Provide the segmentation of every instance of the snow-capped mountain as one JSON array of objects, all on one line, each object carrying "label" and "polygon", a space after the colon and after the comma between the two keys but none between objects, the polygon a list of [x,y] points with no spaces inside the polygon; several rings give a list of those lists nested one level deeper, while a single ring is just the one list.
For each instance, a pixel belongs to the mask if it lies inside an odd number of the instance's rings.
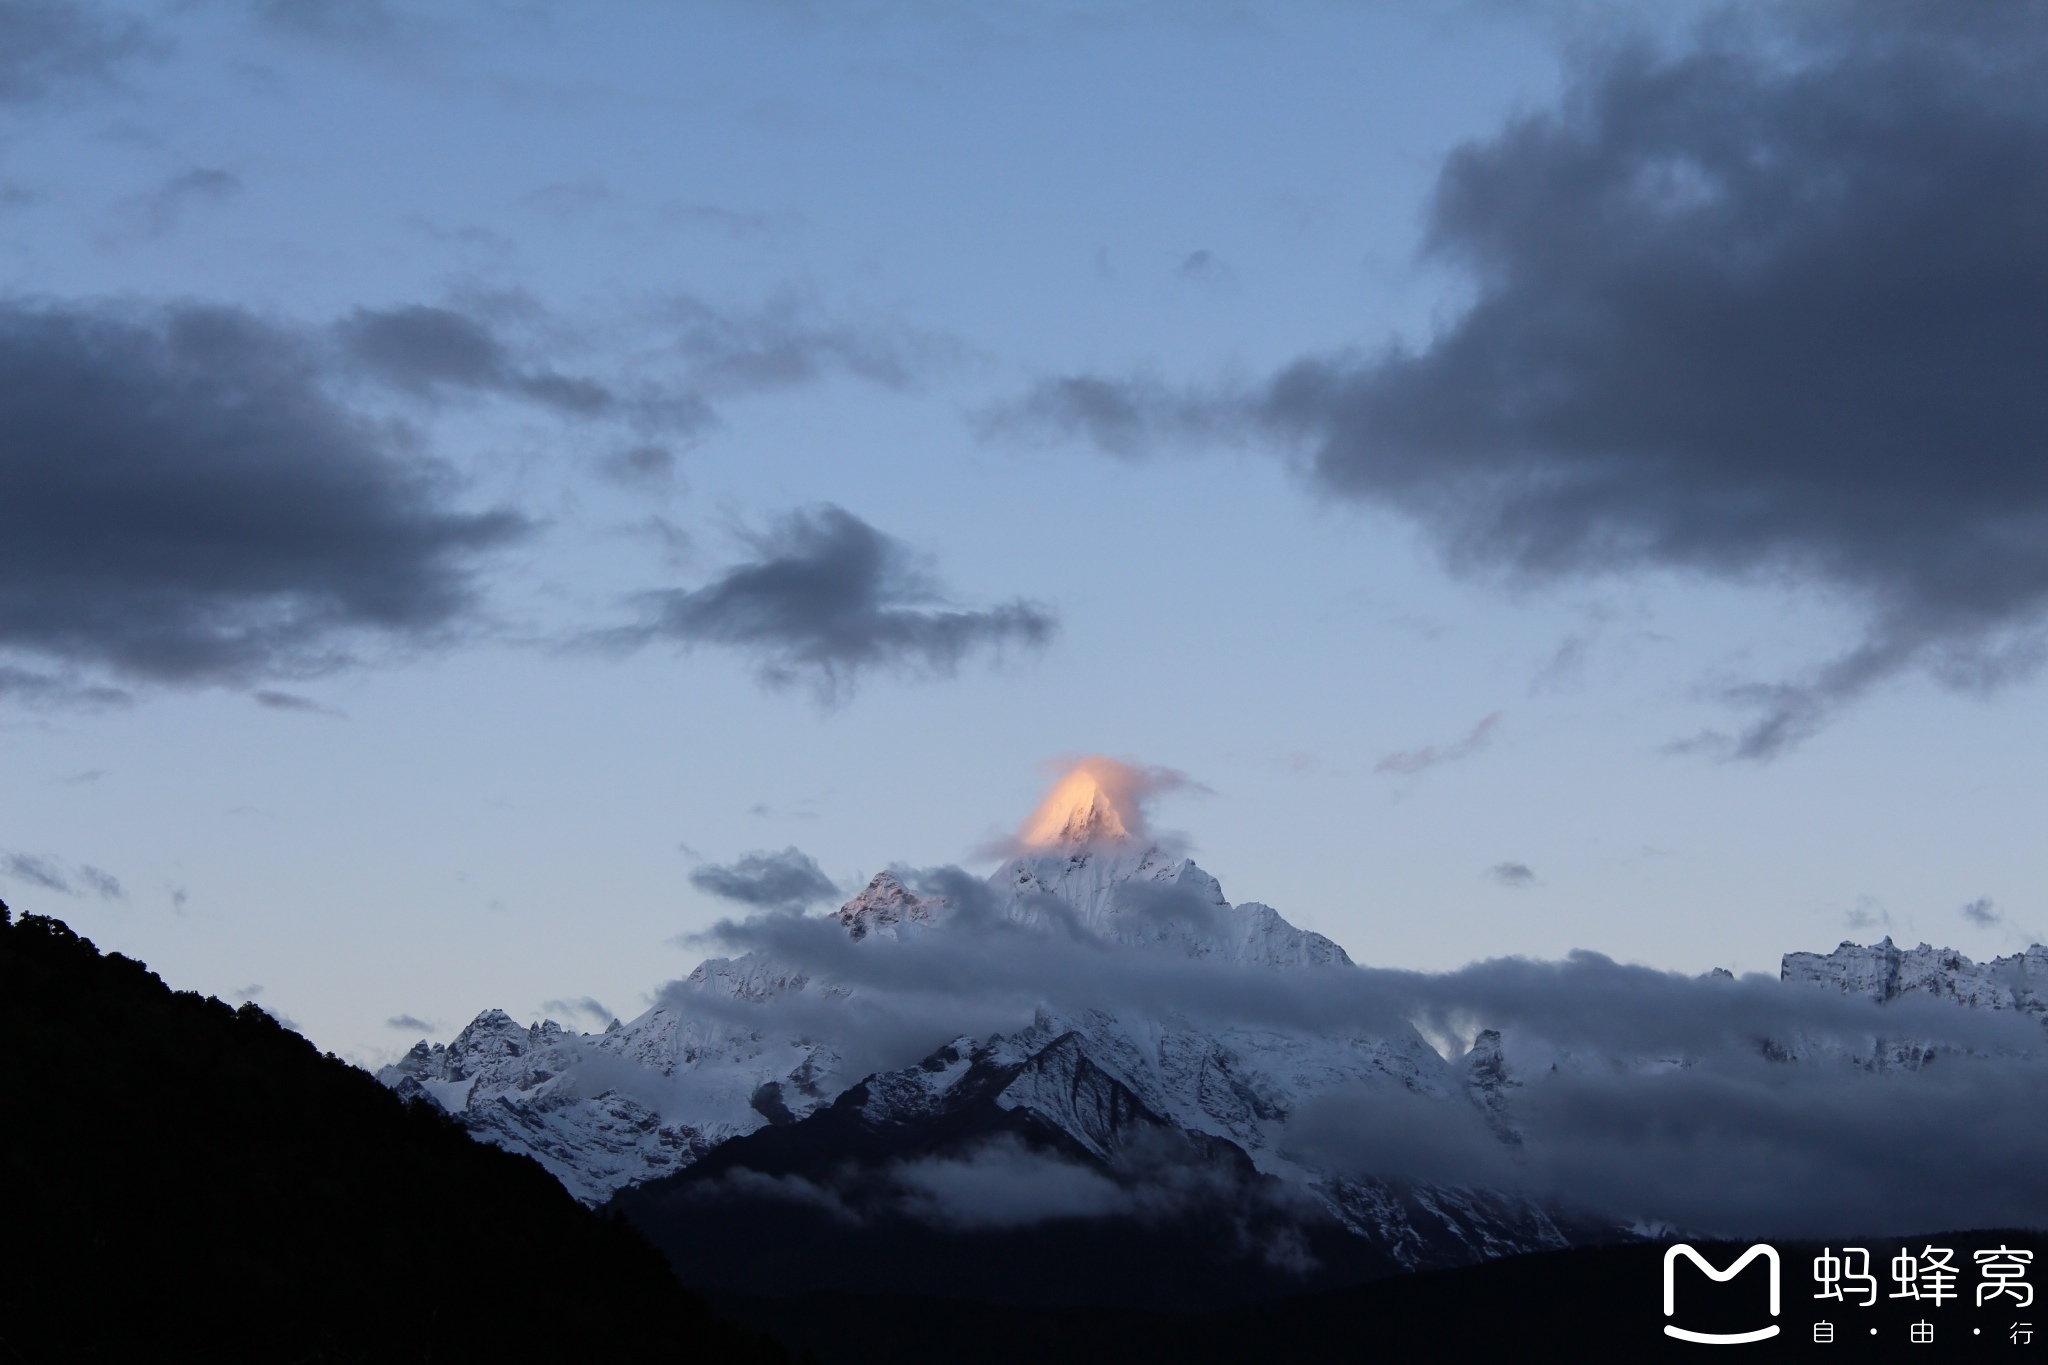
[{"label": "snow-capped mountain", "polygon": [[1980,964],[1949,948],[1935,948],[1923,942],[1913,949],[1899,949],[1888,936],[1876,945],[1863,946],[1845,941],[1829,954],[1794,952],[1782,956],[1781,980],[1825,986],[1881,1005],[1913,994],[1991,1010],[2013,1010],[2037,1019],[2048,1018],[2048,947],[2033,945],[2025,951]]},{"label": "snow-capped mountain", "polygon": [[[478,1137],[535,1157],[586,1203],[685,1172],[717,1151],[769,1151],[749,1136],[804,1126],[811,1160],[831,1133],[882,1150],[933,1151],[963,1135],[1020,1134],[1113,1174],[1162,1132],[1210,1153],[1227,1146],[1260,1179],[1294,1190],[1400,1267],[1445,1264],[1567,1244],[1580,1234],[1532,1199],[1469,1187],[1367,1178],[1323,1168],[1295,1139],[1294,1117],[1321,1095],[1375,1088],[1472,1108],[1511,1161],[1523,1140],[1515,1118],[1519,1078],[1498,1031],[1479,1030],[1463,1054],[1434,1046],[1409,1024],[1314,1030],[1132,1006],[1039,1008],[1029,1021],[994,1033],[932,1038],[922,1060],[891,1070],[850,1072],[839,1024],[867,999],[854,971],[846,981],[763,950],[704,962],[645,1015],[597,1034],[573,1034],[548,1021],[523,1027],[498,1010],[484,1012],[446,1046],[421,1044],[380,1078],[455,1113]],[[1129,835],[1114,808],[1094,799],[1067,815],[1050,842],[1008,861],[966,900],[920,894],[886,871],[825,920],[854,954],[899,954],[966,935],[975,915],[991,916],[1017,933],[1082,939],[1103,951],[1302,977],[1356,971],[1344,949],[1256,902],[1233,903],[1196,863]],[[1897,948],[1889,942],[1784,956],[1781,977],[1881,1003],[1912,994],[2048,1018],[2048,948],[1979,965],[1950,950]],[[1899,1043],[1876,1062],[1909,1066],[1914,1045]]]},{"label": "snow-capped mountain", "polygon": [[[1096,1157],[1109,1158],[1119,1137],[1103,1113],[1143,1113],[1145,1123],[1234,1144],[1261,1172],[1310,1188],[1343,1222],[1394,1247],[1469,1239],[1476,1253],[1564,1244],[1564,1237],[1538,1209],[1491,1207],[1481,1197],[1423,1190],[1418,1201],[1304,1167],[1287,1149],[1287,1120],[1304,1099],[1342,1084],[1386,1084],[1445,1099],[1467,1095],[1493,1114],[1504,1092],[1496,1038],[1482,1041],[1471,1065],[1449,1062],[1410,1027],[1390,1036],[1324,1034],[1089,1009],[1068,1017],[1044,1010],[1017,1032],[950,1042],[955,1061],[867,1077],[845,1074],[829,1038],[751,1025],[745,1006],[809,995],[824,1002],[851,997],[850,989],[755,953],[703,962],[664,1004],[601,1034],[575,1035],[548,1021],[522,1028],[499,1010],[482,1014],[445,1047],[422,1043],[381,1077],[401,1093],[422,1095],[458,1116],[479,1137],[534,1156],[586,1202],[683,1169],[723,1142],[766,1126],[801,1121],[864,1080],[868,1115],[898,1103],[907,1115],[944,1106],[952,1082],[971,1073],[999,1107],[1031,1112]],[[988,880],[996,913],[1022,930],[1082,932],[1107,945],[1276,972],[1351,971],[1344,949],[1256,902],[1230,904],[1217,881],[1190,860],[1128,838],[1105,837],[1102,813],[1082,811],[1060,832],[1066,842],[1010,860]],[[830,917],[864,951],[882,952],[916,934],[947,934],[951,905],[913,892],[886,871]],[[1072,1081],[1078,1066],[1120,1097],[1092,1109]]]}]

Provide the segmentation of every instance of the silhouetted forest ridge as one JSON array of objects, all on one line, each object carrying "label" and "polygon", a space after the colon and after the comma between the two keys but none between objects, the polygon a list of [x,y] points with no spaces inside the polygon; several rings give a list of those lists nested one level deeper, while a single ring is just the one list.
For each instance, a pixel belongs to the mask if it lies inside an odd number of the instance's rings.
[{"label": "silhouetted forest ridge", "polygon": [[357,1362],[531,1361],[594,1357],[697,1362],[786,1362],[781,1350],[714,1316],[635,1231],[581,1207],[535,1162],[471,1140],[453,1121],[423,1105],[402,1103],[370,1075],[316,1048],[257,1008],[171,990],[140,962],[99,951],[58,919],[11,916],[0,903],[0,1002],[8,1048],[0,1158],[0,1362]]}]

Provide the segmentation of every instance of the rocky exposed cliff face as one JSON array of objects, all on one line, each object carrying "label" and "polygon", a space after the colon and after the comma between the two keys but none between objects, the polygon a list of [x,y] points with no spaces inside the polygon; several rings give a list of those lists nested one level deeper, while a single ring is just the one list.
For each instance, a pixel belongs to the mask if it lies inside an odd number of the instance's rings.
[{"label": "rocky exposed cliff face", "polygon": [[1827,955],[1798,951],[1783,955],[1780,978],[1787,982],[1822,985],[1881,1005],[1908,995],[1919,995],[1979,1008],[2017,1011],[2036,1018],[2048,1018],[2048,947],[2033,945],[2025,951],[1980,964],[1951,949],[1932,947],[1924,942],[1911,949],[1899,949],[1888,936],[1875,945],[1864,946],[1845,941]]}]

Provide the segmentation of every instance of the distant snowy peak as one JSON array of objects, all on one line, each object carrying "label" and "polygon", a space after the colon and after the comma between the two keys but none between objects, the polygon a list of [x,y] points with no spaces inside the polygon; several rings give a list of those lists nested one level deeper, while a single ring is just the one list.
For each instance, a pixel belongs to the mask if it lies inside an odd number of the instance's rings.
[{"label": "distant snowy peak", "polygon": [[1802,952],[1786,953],[1781,960],[1781,980],[1829,987],[1882,1005],[1905,995],[1922,995],[1980,1008],[2017,1011],[2035,1018],[2048,1018],[2048,948],[2036,943],[2025,951],[1978,964],[1959,952],[1922,943],[1912,949],[1899,949],[1888,936],[1876,944],[1865,946],[1845,941],[1829,954]]},{"label": "distant snowy peak", "polygon": [[944,899],[920,897],[908,890],[894,874],[885,871],[875,875],[864,889],[831,916],[857,942],[872,934],[899,937],[906,926],[931,924],[945,905]]},{"label": "distant snowy peak", "polygon": [[[535,1158],[577,1198],[595,1204],[619,1187],[684,1167],[721,1141],[753,1126],[744,1122],[674,1122],[649,1103],[610,1087],[591,1097],[581,1094],[582,1075],[597,1051],[640,1040],[632,1028],[616,1025],[603,1035],[574,1035],[550,1020],[522,1027],[502,1010],[486,1010],[446,1045],[419,1043],[403,1058],[377,1075],[401,1097],[423,1099],[458,1117],[474,1137]],[[727,1109],[751,1120],[744,1094]]]}]

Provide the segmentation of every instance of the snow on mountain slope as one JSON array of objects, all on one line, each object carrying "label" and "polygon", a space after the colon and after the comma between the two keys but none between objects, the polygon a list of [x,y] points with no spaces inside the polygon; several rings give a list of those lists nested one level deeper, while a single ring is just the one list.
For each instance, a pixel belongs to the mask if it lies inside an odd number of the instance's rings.
[{"label": "snow on mountain slope", "polygon": [[[1111,1151],[1100,1098],[1075,1078],[1095,1076],[1144,1112],[1188,1135],[1231,1143],[1261,1172],[1308,1190],[1351,1228],[1393,1247],[1426,1248],[1461,1241],[1487,1253],[1562,1244],[1565,1235],[1532,1203],[1477,1191],[1343,1177],[1302,1156],[1290,1122],[1303,1105],[1335,1090],[1367,1088],[1471,1106],[1506,1150],[1522,1142],[1514,1111],[1521,1086],[1499,1032],[1480,1030],[1465,1055],[1449,1060],[1409,1025],[1307,1029],[1141,1006],[1040,1008],[1027,1026],[953,1040],[954,1061],[849,1075],[842,1026],[866,989],[758,951],[704,962],[645,1015],[599,1034],[572,1034],[549,1021],[522,1027],[498,1010],[483,1013],[446,1046],[421,1044],[381,1077],[454,1113],[479,1137],[534,1156],[585,1202],[682,1170],[724,1142],[770,1125],[800,1122],[864,1080],[868,1105],[903,1103],[908,1118],[943,1102],[947,1078],[990,1067],[1013,1067],[995,1102],[1033,1115],[1105,1160]],[[980,912],[1047,940],[1073,936],[1113,954],[1289,974],[1355,971],[1343,948],[1254,902],[1231,905],[1216,880],[1188,859],[1118,833],[1123,825],[1092,804],[1063,821],[1052,844],[1030,848],[998,869],[972,898]],[[2048,948],[1980,964],[1945,949],[1900,950],[1888,941],[1867,948],[1847,943],[1830,954],[1788,953],[1780,976],[1884,1004],[1909,994],[2048,1018]],[[904,952],[967,934],[964,907],[914,890],[886,871],[827,919],[860,954]],[[1873,1040],[1872,1056],[1847,1058],[1865,1069],[1921,1066],[1925,1054],[1912,1042]],[[1685,1059],[1585,1057],[1565,1065],[1655,1072]],[[1796,1038],[1763,1045],[1819,1062],[1841,1049]]]},{"label": "snow on mountain slope", "polygon": [[[2012,1013],[2048,1024],[2048,949],[2040,945],[1981,965],[1955,950],[1922,944],[1912,949],[1899,949],[1888,937],[1868,947],[1845,941],[1827,955],[1798,951],[1782,956],[1780,977],[1786,983],[1825,989],[1881,1006],[1917,999],[1946,1002],[1962,1007]],[[1855,1038],[1817,1037],[1798,1032],[1764,1042],[1766,1054],[1776,1060],[1846,1066],[1877,1073],[1920,1071],[1944,1053],[1968,1050],[1915,1037],[1908,1028],[1900,1033]]]},{"label": "snow on mountain slope", "polygon": [[1884,1004],[1911,994],[1992,1010],[2013,1010],[2037,1018],[2048,1018],[2048,947],[2033,945],[2025,951],[1980,964],[1953,950],[1922,944],[1902,951],[1888,938],[1867,947],[1844,941],[1831,954],[1785,953],[1781,965],[1781,980],[1834,987],[1842,993]]},{"label": "snow on mountain slope", "polygon": [[1342,948],[1324,936],[1294,927],[1269,906],[1251,901],[1232,907],[1215,879],[1188,859],[1168,856],[1155,847],[1121,841],[1062,846],[1048,852],[1015,858],[990,877],[1008,916],[1017,922],[1045,928],[1056,909],[1071,910],[1084,930],[1118,943],[1172,945],[1192,956],[1245,964],[1286,967],[1352,964]]},{"label": "snow on mountain slope", "polygon": [[[730,1137],[808,1112],[845,1086],[833,1076],[838,1059],[828,1045],[735,1025],[717,1013],[664,1004],[600,1034],[568,1033],[552,1020],[522,1028],[500,1010],[484,1011],[446,1046],[418,1043],[405,1058],[378,1075],[402,1095],[425,1097],[458,1117],[477,1137],[535,1157],[579,1199],[596,1204],[622,1186],[676,1170]],[[719,958],[700,963],[675,994],[686,999],[754,1003],[810,989],[808,976],[752,955],[738,960]]]},{"label": "snow on mountain slope", "polygon": [[[381,1076],[402,1093],[422,1095],[458,1116],[482,1138],[534,1155],[582,1199],[595,1202],[622,1186],[673,1172],[727,1138],[811,1113],[860,1077],[842,1074],[831,1040],[758,1027],[729,1007],[807,994],[829,1002],[851,992],[757,952],[702,963],[663,1004],[602,1034],[574,1034],[549,1021],[522,1028],[500,1011],[486,1011],[446,1046],[422,1044]],[[1449,1095],[1457,1085],[1443,1059],[1418,1036],[1328,1038],[1268,1028],[1201,1027],[1179,1018],[1117,1017],[1098,1010],[1070,1020],[1045,1015],[1006,1044],[1012,1049],[1066,1035],[1156,1111],[1190,1130],[1235,1141],[1268,1168],[1288,1169],[1271,1138],[1303,1095],[1347,1081],[1379,1079]],[[1282,970],[1346,969],[1351,961],[1334,942],[1291,925],[1269,906],[1228,903],[1215,879],[1191,862],[1127,840],[1063,846],[1013,859],[989,879],[1001,915],[1019,926],[1051,932],[1057,918],[1119,946],[1160,948],[1192,958]],[[855,943],[883,951],[909,933],[943,932],[948,906],[914,893],[885,871],[831,917]],[[692,1010],[693,997],[728,1008]]]}]

